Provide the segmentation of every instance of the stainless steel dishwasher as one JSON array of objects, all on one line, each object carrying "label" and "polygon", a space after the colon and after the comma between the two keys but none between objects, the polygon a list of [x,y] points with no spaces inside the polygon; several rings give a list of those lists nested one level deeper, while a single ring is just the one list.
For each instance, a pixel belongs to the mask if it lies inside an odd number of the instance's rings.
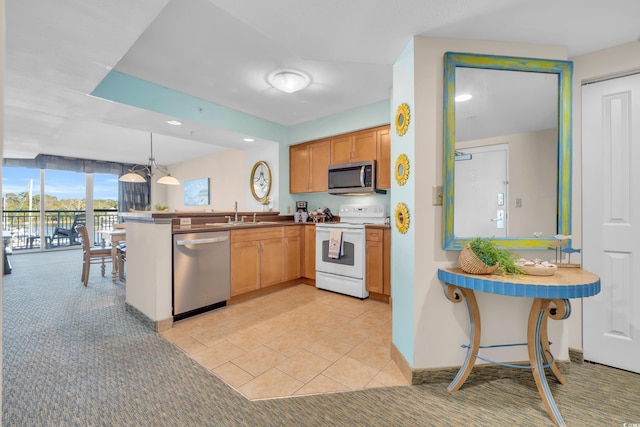
[{"label": "stainless steel dishwasher", "polygon": [[216,308],[226,306],[226,300],[230,298],[230,240],[228,230],[218,232],[203,232],[183,234],[174,234],[173,239],[173,315],[175,321]]}]

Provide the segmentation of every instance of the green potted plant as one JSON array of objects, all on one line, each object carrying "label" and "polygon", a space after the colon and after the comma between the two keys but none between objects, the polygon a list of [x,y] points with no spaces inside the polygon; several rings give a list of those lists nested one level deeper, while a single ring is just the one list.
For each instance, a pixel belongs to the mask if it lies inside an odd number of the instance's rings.
[{"label": "green potted plant", "polygon": [[518,257],[508,251],[499,249],[494,242],[490,239],[475,238],[467,244],[460,254],[459,259],[460,266],[463,271],[474,274],[489,274],[500,268],[503,274],[520,274],[524,271],[516,264]]}]

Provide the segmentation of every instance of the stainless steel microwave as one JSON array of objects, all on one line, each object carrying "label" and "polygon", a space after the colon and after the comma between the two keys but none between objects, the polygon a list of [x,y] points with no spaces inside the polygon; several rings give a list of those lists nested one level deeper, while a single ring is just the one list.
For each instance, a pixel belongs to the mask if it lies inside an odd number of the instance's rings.
[{"label": "stainless steel microwave", "polygon": [[365,161],[349,163],[329,165],[328,170],[328,194],[349,195],[373,193],[381,193],[376,188],[376,160]]}]

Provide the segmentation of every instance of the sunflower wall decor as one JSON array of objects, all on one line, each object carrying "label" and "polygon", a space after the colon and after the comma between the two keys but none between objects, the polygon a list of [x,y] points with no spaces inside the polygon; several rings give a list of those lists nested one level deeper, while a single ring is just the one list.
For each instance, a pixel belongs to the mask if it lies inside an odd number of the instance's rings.
[{"label": "sunflower wall decor", "polygon": [[407,181],[409,176],[409,172],[410,166],[408,157],[404,154],[400,154],[397,159],[395,165],[395,178],[399,186],[405,185]]},{"label": "sunflower wall decor", "polygon": [[398,106],[395,118],[395,122],[396,132],[399,136],[403,136],[406,132],[408,128],[410,121],[410,113],[409,104],[403,103]]},{"label": "sunflower wall decor", "polygon": [[405,203],[401,202],[396,205],[395,215],[396,227],[400,233],[404,234],[408,231],[410,223],[410,217],[408,209]]}]

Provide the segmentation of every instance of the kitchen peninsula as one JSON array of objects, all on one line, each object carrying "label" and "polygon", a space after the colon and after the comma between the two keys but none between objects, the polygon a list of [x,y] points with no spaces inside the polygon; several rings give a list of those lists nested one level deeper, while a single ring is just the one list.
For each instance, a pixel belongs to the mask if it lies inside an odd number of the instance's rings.
[{"label": "kitchen peninsula", "polygon": [[[305,281],[301,277],[304,244],[301,236],[305,235],[301,228],[302,224],[293,223],[291,216],[279,216],[279,212],[237,212],[238,221],[234,212],[202,212],[184,213],[137,212],[120,214],[127,224],[127,276],[126,303],[128,308],[139,312],[151,321],[155,330],[159,331],[171,328],[173,323],[172,302],[173,261],[172,248],[173,235],[217,231],[232,231],[232,245],[236,234],[240,246],[249,247],[253,241],[251,235],[260,235],[271,243],[277,241],[282,242],[282,246],[274,246],[268,253],[277,257],[290,256],[286,265],[293,265],[293,272],[283,268],[279,269],[281,275],[267,274],[269,281],[262,283],[262,287],[283,284],[284,287],[290,279],[298,279],[291,284]],[[259,290],[250,288],[234,291],[232,282],[231,298],[247,292]],[[245,265],[241,271],[245,274],[242,278],[243,283],[251,283],[246,276],[247,271],[252,271],[252,265]],[[271,259],[265,262],[271,265],[275,262]]]}]

